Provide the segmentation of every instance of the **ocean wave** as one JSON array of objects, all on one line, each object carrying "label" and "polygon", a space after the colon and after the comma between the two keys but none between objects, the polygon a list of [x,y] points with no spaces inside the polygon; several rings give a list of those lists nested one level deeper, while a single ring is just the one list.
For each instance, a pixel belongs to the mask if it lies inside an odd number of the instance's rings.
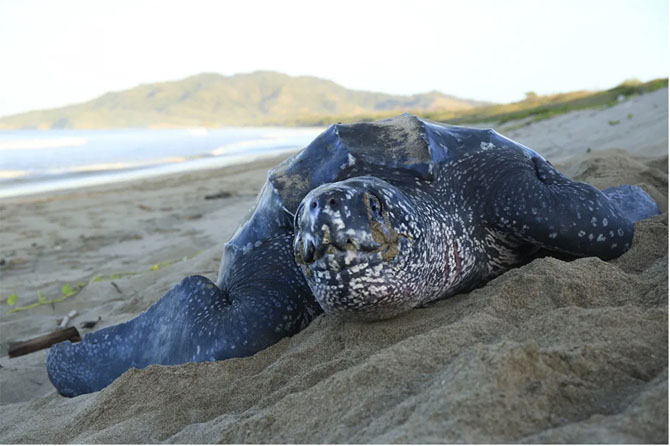
[{"label": "ocean wave", "polygon": [[[186,162],[175,162],[135,169],[127,169],[100,171],[96,173],[92,171],[78,175],[70,170],[69,172],[62,172],[66,175],[44,180],[32,181],[22,184],[9,184],[0,182],[0,199],[25,195],[57,191],[67,189],[74,189],[124,181],[129,181],[152,177],[157,175],[174,174],[202,169],[209,169],[252,162],[256,160],[280,154],[294,153],[297,148],[250,154],[241,154],[222,157],[203,157],[191,159]],[[85,166],[90,168],[95,165]]]},{"label": "ocean wave", "polygon": [[47,171],[50,174],[83,173],[88,172],[107,171],[142,168],[165,164],[181,163],[187,161],[192,158],[181,156],[176,157],[170,157],[138,161],[126,161],[90,164],[75,166],[67,168],[51,169]]},{"label": "ocean wave", "polygon": [[32,173],[31,172],[27,170],[0,170],[0,180],[5,179],[10,179],[19,178],[23,177],[28,176]]},{"label": "ocean wave", "polygon": [[259,146],[268,145],[277,141],[273,138],[260,138],[246,141],[242,141],[226,144],[210,151],[210,154],[216,156],[222,155],[241,150]]},{"label": "ocean wave", "polygon": [[194,136],[207,136],[209,131],[205,128],[189,128],[191,129],[186,129],[186,131],[189,135]]},{"label": "ocean wave", "polygon": [[55,138],[43,138],[17,139],[0,141],[0,151],[11,150],[24,150],[45,149],[66,147],[79,146],[88,144],[88,139],[83,137],[57,137]]}]

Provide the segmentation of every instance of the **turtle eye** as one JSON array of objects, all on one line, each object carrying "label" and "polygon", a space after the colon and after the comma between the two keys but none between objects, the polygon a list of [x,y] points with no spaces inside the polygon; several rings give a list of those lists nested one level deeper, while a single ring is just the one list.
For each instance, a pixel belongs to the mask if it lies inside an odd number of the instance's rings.
[{"label": "turtle eye", "polygon": [[372,215],[376,217],[381,217],[382,211],[382,207],[380,202],[378,198],[372,194],[368,194],[367,197],[368,203],[367,203],[369,208]]}]

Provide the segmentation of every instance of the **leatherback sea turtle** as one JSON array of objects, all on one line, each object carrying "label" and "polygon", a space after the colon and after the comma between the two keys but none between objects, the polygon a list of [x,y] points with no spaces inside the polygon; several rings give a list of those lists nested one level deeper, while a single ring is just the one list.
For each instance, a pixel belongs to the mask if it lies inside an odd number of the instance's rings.
[{"label": "leatherback sea turtle", "polygon": [[331,126],[302,151],[270,171],[254,209],[225,246],[217,284],[199,275],[185,278],[145,312],[130,321],[89,334],[81,342],[56,344],[46,358],[49,378],[62,395],[73,396],[102,389],[128,369],[151,365],[220,360],[251,355],[304,328],[321,311],[364,319],[388,318],[427,303],[478,287],[513,266],[529,261],[540,248],[575,256],[597,256],[606,260],[620,255],[631,246],[635,221],[659,213],[655,202],[637,186],[623,186],[600,191],[590,185],[569,180],[537,153],[490,130],[442,125],[406,114],[386,121]]}]

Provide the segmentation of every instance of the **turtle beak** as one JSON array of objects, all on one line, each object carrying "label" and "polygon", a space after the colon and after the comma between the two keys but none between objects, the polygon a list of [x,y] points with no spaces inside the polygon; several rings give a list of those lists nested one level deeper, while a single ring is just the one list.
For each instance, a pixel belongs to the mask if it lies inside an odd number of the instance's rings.
[{"label": "turtle beak", "polygon": [[303,235],[302,231],[299,231],[296,236],[294,242],[294,255],[298,263],[308,265],[314,262],[318,257],[316,256],[317,248],[317,243],[311,235]]}]

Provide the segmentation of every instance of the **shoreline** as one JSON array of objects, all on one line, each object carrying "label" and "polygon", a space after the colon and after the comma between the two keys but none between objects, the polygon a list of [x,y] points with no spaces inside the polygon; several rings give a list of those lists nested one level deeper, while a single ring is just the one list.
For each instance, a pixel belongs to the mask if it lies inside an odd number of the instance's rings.
[{"label": "shoreline", "polygon": [[21,135],[0,131],[0,151],[3,155],[0,171],[0,198],[37,193],[51,190],[82,187],[194,170],[212,169],[228,165],[250,162],[260,158],[299,150],[309,144],[324,129],[312,127],[301,129],[267,127],[263,128],[247,128],[199,129],[150,130],[134,129],[111,130],[89,131],[51,131],[40,137],[33,130]]},{"label": "shoreline", "polygon": [[198,158],[187,161],[160,165],[146,168],[109,170],[99,171],[94,174],[82,172],[65,174],[56,179],[43,178],[38,180],[9,180],[0,184],[0,203],[7,201],[36,196],[71,192],[77,190],[82,191],[94,187],[112,186],[118,183],[124,183],[187,173],[203,172],[220,169],[231,166],[243,166],[267,159],[278,158],[285,158],[301,150],[303,148],[286,148],[252,154],[234,155],[222,157],[214,157]]}]

